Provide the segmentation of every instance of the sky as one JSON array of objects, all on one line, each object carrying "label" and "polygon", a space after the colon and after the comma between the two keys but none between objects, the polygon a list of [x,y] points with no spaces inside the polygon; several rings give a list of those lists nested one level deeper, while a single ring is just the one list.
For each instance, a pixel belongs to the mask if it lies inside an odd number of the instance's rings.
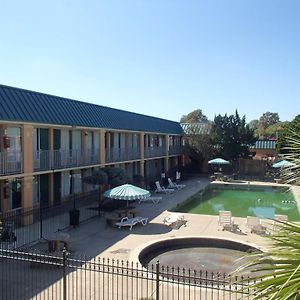
[{"label": "sky", "polygon": [[245,115],[248,122],[259,117],[267,111],[278,113],[281,121],[291,120],[299,114],[300,86],[300,1],[295,0],[111,0],[0,0],[0,84],[18,87],[176,121],[193,110],[200,109],[210,119],[219,114],[233,114],[237,108],[240,117]]}]

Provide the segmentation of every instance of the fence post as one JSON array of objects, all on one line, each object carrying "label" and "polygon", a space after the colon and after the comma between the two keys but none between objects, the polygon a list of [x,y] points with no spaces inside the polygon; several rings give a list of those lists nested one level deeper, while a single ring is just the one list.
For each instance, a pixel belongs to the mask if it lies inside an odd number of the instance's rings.
[{"label": "fence post", "polygon": [[40,201],[40,207],[39,205],[40,213],[39,215],[40,219],[40,239],[44,238],[43,237],[43,218],[42,211],[42,207],[41,198]]},{"label": "fence post", "polygon": [[159,300],[159,280],[160,270],[159,272],[160,264],[158,260],[156,263],[156,300]]},{"label": "fence post", "polygon": [[65,246],[63,249],[63,300],[67,300],[67,279],[66,275],[67,261],[67,251]]}]

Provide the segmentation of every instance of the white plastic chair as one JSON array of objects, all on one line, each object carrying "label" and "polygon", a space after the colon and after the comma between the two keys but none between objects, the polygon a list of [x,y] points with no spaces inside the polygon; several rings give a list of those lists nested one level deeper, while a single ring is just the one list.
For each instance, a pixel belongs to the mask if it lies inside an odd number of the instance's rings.
[{"label": "white plastic chair", "polygon": [[280,230],[281,221],[282,222],[288,222],[288,216],[286,215],[282,215],[278,214],[274,216],[273,225],[273,230],[276,231]]},{"label": "white plastic chair", "polygon": [[253,233],[260,234],[258,235],[263,235],[268,234],[267,228],[261,224],[261,220],[258,217],[254,216],[247,216],[246,223],[246,227],[248,232]]},{"label": "white plastic chair", "polygon": [[155,193],[170,193],[174,192],[174,189],[167,188],[161,187],[159,181],[157,181],[155,182],[156,188]]},{"label": "white plastic chair", "polygon": [[233,232],[239,232],[241,231],[238,226],[238,225],[234,223],[234,219],[232,217],[231,211],[227,211],[221,210],[219,211],[218,224],[218,231],[221,226],[222,228],[222,230],[227,230]]},{"label": "white plastic chair", "polygon": [[173,182],[172,181],[169,177],[168,179],[168,184],[169,182],[168,188],[179,189],[183,188],[187,185],[182,184],[178,184]]},{"label": "white plastic chair", "polygon": [[185,225],[186,227],[186,221],[183,214],[175,213],[173,213],[164,218],[163,223],[168,226],[178,226]]}]

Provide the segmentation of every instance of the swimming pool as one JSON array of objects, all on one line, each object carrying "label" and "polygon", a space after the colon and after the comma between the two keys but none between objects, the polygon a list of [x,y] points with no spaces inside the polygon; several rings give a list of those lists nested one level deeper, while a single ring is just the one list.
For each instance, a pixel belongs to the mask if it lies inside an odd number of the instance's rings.
[{"label": "swimming pool", "polygon": [[289,221],[300,221],[299,209],[292,193],[285,188],[281,187],[250,185],[238,185],[210,184],[206,188],[190,198],[180,206],[172,210],[174,211],[199,214],[214,215],[218,215],[219,210],[230,210],[233,216],[239,217],[254,216],[261,218],[274,218],[274,214],[282,214],[288,216]]}]

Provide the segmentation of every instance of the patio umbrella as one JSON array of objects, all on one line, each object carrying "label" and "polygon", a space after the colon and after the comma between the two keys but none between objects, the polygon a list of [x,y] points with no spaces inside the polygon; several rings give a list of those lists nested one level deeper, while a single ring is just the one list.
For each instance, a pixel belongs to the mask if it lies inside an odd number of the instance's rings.
[{"label": "patio umbrella", "polygon": [[224,164],[230,164],[230,162],[221,158],[216,158],[211,160],[210,161],[209,159],[208,164],[219,164],[217,165]]},{"label": "patio umbrella", "polygon": [[290,162],[286,160],[282,160],[278,162],[277,162],[272,165],[273,168],[282,168],[291,167],[295,165],[295,164]]},{"label": "patio umbrella", "polygon": [[103,196],[110,198],[118,200],[126,200],[127,202],[127,207],[128,205],[128,201],[137,200],[146,198],[150,196],[150,192],[146,190],[136,186],[129,184],[126,184],[122,185],[106,191]]},{"label": "patio umbrella", "polygon": [[230,164],[230,162],[221,158],[216,158],[211,160],[210,161],[209,159],[208,164],[217,165],[218,165],[218,168],[221,173],[222,169],[221,169],[220,165],[226,165]]}]

